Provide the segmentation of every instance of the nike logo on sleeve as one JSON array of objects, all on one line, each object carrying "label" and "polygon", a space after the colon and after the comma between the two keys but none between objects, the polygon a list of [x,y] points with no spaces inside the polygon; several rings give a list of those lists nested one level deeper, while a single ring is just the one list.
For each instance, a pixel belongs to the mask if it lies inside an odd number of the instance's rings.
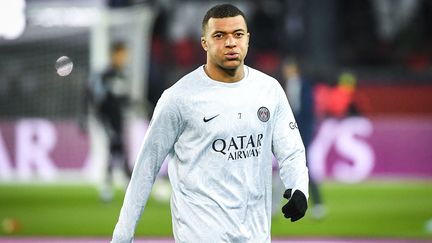
[{"label": "nike logo on sleeve", "polygon": [[219,113],[218,115],[216,115],[212,117],[208,118],[204,117],[203,120],[204,122],[208,122],[213,119],[220,115]]}]

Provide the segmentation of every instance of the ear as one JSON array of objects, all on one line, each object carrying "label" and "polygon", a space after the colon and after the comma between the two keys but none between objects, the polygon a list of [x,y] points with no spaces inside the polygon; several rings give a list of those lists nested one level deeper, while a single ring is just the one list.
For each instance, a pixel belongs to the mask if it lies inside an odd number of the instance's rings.
[{"label": "ear", "polygon": [[247,40],[247,46],[249,46],[250,36],[250,32],[248,32],[247,35],[248,39]]},{"label": "ear", "polygon": [[206,43],[205,37],[201,37],[201,44],[202,48],[206,51],[208,50],[207,41]]}]

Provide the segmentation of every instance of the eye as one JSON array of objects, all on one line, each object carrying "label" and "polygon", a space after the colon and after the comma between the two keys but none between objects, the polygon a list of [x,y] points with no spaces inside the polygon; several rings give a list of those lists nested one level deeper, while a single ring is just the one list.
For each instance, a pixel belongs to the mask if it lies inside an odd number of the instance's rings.
[{"label": "eye", "polygon": [[242,32],[238,32],[233,35],[237,38],[240,38],[244,36],[244,33]]},{"label": "eye", "polygon": [[223,34],[221,33],[216,33],[216,35],[215,33],[213,37],[217,39],[222,39],[223,38]]}]

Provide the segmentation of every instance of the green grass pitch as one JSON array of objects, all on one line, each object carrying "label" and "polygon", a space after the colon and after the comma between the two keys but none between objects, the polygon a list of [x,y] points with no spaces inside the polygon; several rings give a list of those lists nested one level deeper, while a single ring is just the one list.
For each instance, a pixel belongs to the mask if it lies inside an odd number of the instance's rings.
[{"label": "green grass pitch", "polygon": [[[432,232],[427,232],[425,225],[428,220],[432,220],[432,181],[371,181],[358,184],[343,184],[331,182],[327,182],[322,185],[323,196],[329,213],[325,219],[318,221],[314,220],[307,214],[305,218],[295,223],[285,220],[281,214],[273,218],[272,227],[272,236],[277,237],[338,237],[383,238],[432,239]],[[57,185],[53,186],[0,184],[0,220],[11,219],[16,220],[20,228],[14,232],[6,232],[3,226],[0,232],[0,236],[14,235],[19,236],[110,236],[117,219],[124,195],[122,191],[117,191],[114,201],[110,203],[101,203],[96,188],[86,185]],[[171,217],[168,203],[160,203],[150,200],[137,228],[136,236],[172,236],[171,227]]]}]

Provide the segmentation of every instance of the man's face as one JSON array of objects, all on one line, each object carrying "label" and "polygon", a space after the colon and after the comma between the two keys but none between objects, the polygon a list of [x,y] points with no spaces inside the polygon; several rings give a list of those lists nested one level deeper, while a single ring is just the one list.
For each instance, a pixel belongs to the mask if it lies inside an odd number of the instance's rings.
[{"label": "man's face", "polygon": [[244,59],[247,55],[249,39],[250,34],[248,33],[246,24],[244,19],[240,14],[239,16],[223,18],[210,18],[201,39],[202,46],[207,53],[207,61],[209,65],[216,65],[223,69],[235,69],[243,64]]},{"label": "man's face", "polygon": [[125,49],[121,49],[116,51],[112,54],[113,62],[114,66],[121,69],[125,66],[128,56],[128,51]]}]

